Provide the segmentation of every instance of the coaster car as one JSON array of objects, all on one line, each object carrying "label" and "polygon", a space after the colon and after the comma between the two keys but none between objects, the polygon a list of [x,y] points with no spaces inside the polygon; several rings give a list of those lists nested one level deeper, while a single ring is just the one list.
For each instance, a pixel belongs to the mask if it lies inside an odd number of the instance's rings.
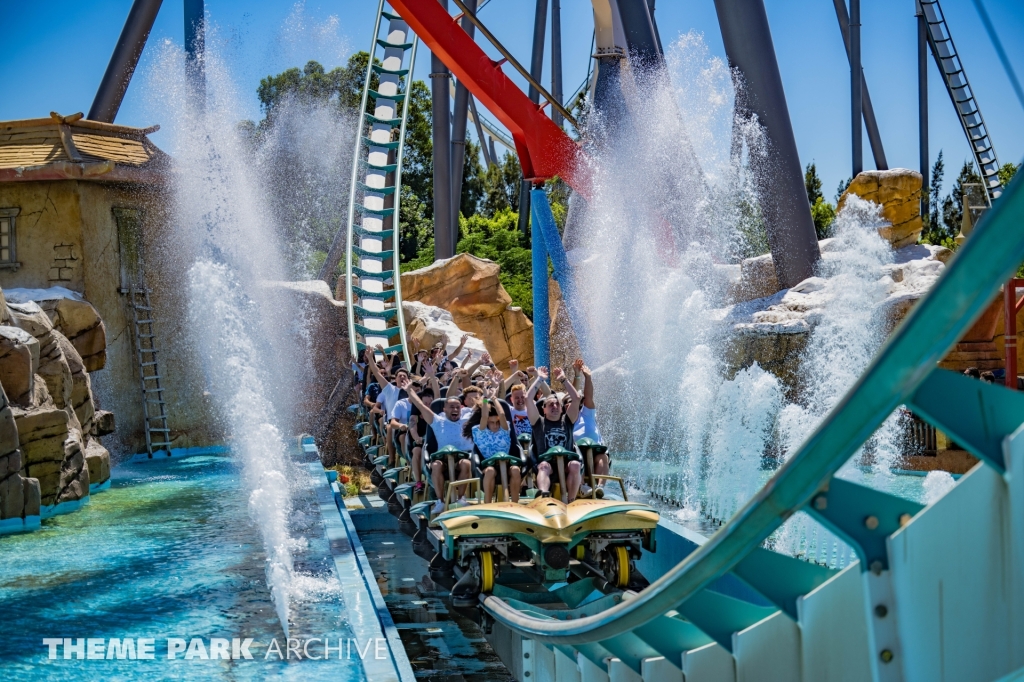
[{"label": "coaster car", "polygon": [[452,591],[453,602],[472,603],[481,592],[491,592],[503,566],[511,564],[529,574],[540,584],[548,585],[569,580],[571,561],[593,573],[599,573],[614,587],[625,588],[634,583],[635,561],[640,558],[642,549],[655,550],[654,532],[659,517],[657,512],[645,504],[615,500],[580,499],[568,504],[552,497],[539,497],[526,504],[506,502],[476,505],[448,511],[434,519],[442,534],[440,551],[443,559],[454,563],[460,578]]}]

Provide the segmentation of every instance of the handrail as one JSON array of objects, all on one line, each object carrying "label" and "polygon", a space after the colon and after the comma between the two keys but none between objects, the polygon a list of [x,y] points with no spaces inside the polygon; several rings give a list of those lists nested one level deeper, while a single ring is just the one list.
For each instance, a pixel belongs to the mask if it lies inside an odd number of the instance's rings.
[{"label": "handrail", "polygon": [[575,644],[608,639],[644,624],[682,603],[732,568],[813,497],[898,405],[906,400],[987,307],[1000,287],[1016,270],[1024,256],[1024,178],[1015,178],[950,263],[942,277],[886,342],[862,376],[785,465],[765,485],[735,516],[703,545],[633,599],[626,600],[601,613],[571,621],[540,619],[525,615],[494,596],[480,596],[484,609],[497,621],[523,636],[551,644]]},{"label": "handrail", "polygon": [[[352,287],[352,267],[350,249],[353,238],[355,215],[356,188],[359,175],[359,165],[357,161],[363,143],[358,130],[355,136],[351,177],[349,192],[349,204],[345,239],[346,269],[345,273],[347,326],[350,345],[350,354],[352,358],[359,358],[356,337],[353,331],[355,327],[353,294]],[[337,265],[335,252],[341,247],[338,243],[339,234],[335,238],[317,278],[328,282]],[[361,118],[366,109],[369,87],[371,82],[375,51],[371,44],[359,111],[360,119],[360,131],[363,124]],[[373,36],[375,40],[379,35],[382,14],[385,0],[379,0]]]},{"label": "handrail", "polygon": [[502,55],[528,82],[535,89],[569,122],[578,129],[579,125],[573,116],[540,84],[534,78],[490,32],[473,12],[469,11],[462,0],[452,0],[463,13],[462,18],[470,21]]},{"label": "handrail", "polygon": [[419,40],[414,35],[409,62],[409,75],[406,81],[405,96],[403,102],[403,113],[399,136],[399,144],[396,157],[397,165],[394,184],[396,188],[393,201],[394,209],[393,227],[394,231],[393,240],[395,254],[393,258],[394,267],[393,282],[398,325],[400,330],[400,340],[406,367],[411,368],[412,364],[407,342],[401,291],[401,267],[399,250],[400,240],[400,200],[403,162],[410,96],[413,88],[411,75],[414,69]]}]

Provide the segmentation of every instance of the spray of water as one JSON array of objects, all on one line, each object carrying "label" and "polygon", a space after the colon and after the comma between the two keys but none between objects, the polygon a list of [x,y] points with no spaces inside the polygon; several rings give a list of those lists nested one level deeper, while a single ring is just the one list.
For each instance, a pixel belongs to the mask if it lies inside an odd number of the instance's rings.
[{"label": "spray of water", "polygon": [[[322,108],[284,104],[273,130],[257,142],[238,123],[241,101],[221,52],[217,33],[214,27],[207,33],[205,105],[198,106],[182,51],[168,42],[161,47],[144,77],[154,110],[174,136],[167,148],[173,159],[171,206],[173,232],[166,236],[160,256],[188,293],[188,323],[194,355],[201,359],[209,390],[219,410],[209,418],[219,421],[234,456],[241,464],[250,513],[260,533],[267,558],[266,573],[274,604],[285,632],[289,631],[290,609],[297,603],[335,592],[325,581],[296,572],[293,557],[304,541],[289,531],[295,513],[290,487],[289,434],[294,433],[294,408],[310,373],[301,363],[310,355],[296,347],[296,339],[309,338],[302,315],[281,287],[267,286],[307,267],[309,234],[335,227],[322,222],[337,209],[330,201],[320,214],[313,208],[340,176],[347,161],[330,150],[350,147],[351,131],[342,119],[329,117]],[[298,198],[285,207],[273,200],[289,193]],[[297,237],[282,248],[281,232]]]},{"label": "spray of water", "polygon": [[[728,281],[740,259],[767,250],[756,204],[760,176],[774,172],[769,148],[757,122],[733,116],[734,80],[722,61],[710,57],[700,35],[686,34],[668,49],[667,68],[673,88],[648,75],[628,81],[619,110],[629,110],[629,123],[620,127],[604,112],[592,111],[588,119],[593,192],[590,201],[573,201],[565,235],[586,299],[587,344],[592,354],[603,428],[612,441],[620,463],[639,488],[682,505],[714,519],[727,519],[763,484],[778,461],[796,449],[865,369],[887,331],[879,306],[889,293],[883,269],[894,260],[890,247],[876,232],[883,223],[878,206],[851,197],[839,216],[817,277],[800,286],[820,312],[808,316],[812,328],[800,364],[802,379],[794,402],[787,403],[781,382],[756,364],[729,375]],[[773,538],[780,548],[831,565],[843,565],[853,554],[831,534],[804,517],[795,532]],[[878,470],[886,471],[896,452],[897,421],[891,419],[873,440],[871,454]]]}]

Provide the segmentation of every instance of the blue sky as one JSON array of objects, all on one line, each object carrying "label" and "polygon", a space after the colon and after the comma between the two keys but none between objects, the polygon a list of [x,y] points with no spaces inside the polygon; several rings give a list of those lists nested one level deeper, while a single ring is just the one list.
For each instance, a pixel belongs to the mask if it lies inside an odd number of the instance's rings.
[{"label": "blue sky", "polygon": [[[49,3],[0,0],[0,17],[6,30],[0,63],[5,96],[0,99],[0,120],[44,116],[53,109],[65,113],[87,111],[132,0],[91,0],[85,3]],[[238,118],[260,118],[255,92],[260,77],[316,59],[329,67],[342,63],[350,52],[368,47],[376,1],[206,0],[207,11],[242,98]],[[840,180],[850,175],[849,70],[832,4],[829,0],[765,0],[802,162],[816,161],[828,199]],[[917,167],[916,28],[912,0],[864,0],[862,8],[864,65],[890,167]],[[1019,162],[1024,154],[1024,115],[971,0],[945,0],[944,9],[1001,162]],[[146,52],[116,121],[139,127],[161,122],[149,102],[144,79],[159,41],[183,42],[182,3],[165,1]],[[724,57],[713,0],[659,0],[656,17],[665,44],[689,30],[701,32],[712,54]],[[944,149],[948,184],[970,152],[947,94],[932,63],[930,84],[931,158]],[[585,79],[592,31],[591,5],[588,0],[562,0],[566,95]],[[523,63],[529,59],[534,3],[530,0],[492,0],[480,16]],[[1024,8],[1018,0],[985,0],[985,4],[1018,75],[1024,78]],[[415,71],[422,79],[429,68],[428,53],[422,52]],[[872,167],[871,154],[865,137],[864,165]]]}]

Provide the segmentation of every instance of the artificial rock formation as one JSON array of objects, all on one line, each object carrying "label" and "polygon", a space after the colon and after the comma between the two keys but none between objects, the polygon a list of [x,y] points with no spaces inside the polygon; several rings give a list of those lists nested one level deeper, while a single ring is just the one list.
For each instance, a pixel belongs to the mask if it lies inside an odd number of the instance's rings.
[{"label": "artificial rock formation", "polygon": [[450,311],[455,326],[471,333],[483,343],[497,366],[507,369],[509,361],[514,358],[524,367],[533,363],[533,341],[532,324],[520,308],[511,305],[511,298],[499,281],[500,266],[494,262],[467,254],[460,254],[452,258],[438,261],[427,267],[402,274],[401,279],[402,296],[405,301],[416,301]]},{"label": "artificial rock formation", "polygon": [[69,340],[82,359],[85,371],[92,372],[102,369],[106,363],[106,333],[104,323],[96,309],[78,293],[61,287],[52,287],[48,289],[10,289],[5,292],[5,298],[9,303],[20,304],[35,302],[50,320],[52,326]]},{"label": "artificial rock formation", "polygon": [[[730,341],[726,362],[731,375],[755,362],[778,377],[788,389],[791,400],[799,389],[800,363],[809,336],[833,296],[823,278],[812,277],[791,288],[780,291],[773,295],[739,303],[724,311],[723,319],[729,327]],[[893,262],[880,268],[878,273],[879,281],[886,286],[886,297],[877,304],[889,332],[905,317],[916,302],[924,296],[942,273],[952,252],[939,246],[914,244],[895,251]],[[823,258],[826,262],[839,256],[835,239],[819,241]]]},{"label": "artificial rock formation", "polygon": [[[0,411],[0,458],[6,458],[9,472],[17,459],[19,475],[25,480],[35,480],[36,493],[22,495],[22,514],[26,514],[25,499],[34,504],[37,516],[40,506],[52,508],[59,504],[83,499],[89,495],[90,486],[104,483],[110,476],[110,455],[95,437],[112,429],[112,419],[104,414],[100,424],[96,420],[96,412],[87,365],[74,344],[56,328],[53,321],[40,305],[15,291],[19,303],[7,302],[0,294],[0,384],[4,390],[4,406]],[[84,301],[77,301],[63,321],[67,328],[78,331],[78,337],[89,342],[94,365],[105,353],[105,345],[98,348],[96,338],[102,331],[102,323],[95,324],[83,310]],[[0,521],[9,509],[12,498],[6,503],[2,500],[5,489],[0,485]],[[60,317],[60,303],[56,303],[50,308],[56,319]]]},{"label": "artificial rock formation", "polygon": [[920,210],[922,175],[915,171],[897,168],[883,171],[863,171],[855,178],[840,198],[837,207],[837,212],[842,210],[848,195],[853,194],[882,206],[882,217],[889,222],[890,226],[879,229],[879,234],[891,244],[895,250],[915,243],[919,240],[923,226]]},{"label": "artificial rock formation", "polygon": [[[437,343],[445,343],[447,352],[451,353],[456,349],[465,331],[456,325],[451,313],[441,308],[416,301],[403,301],[403,314],[406,327],[406,339],[410,346],[410,353],[416,346],[427,351]],[[465,344],[465,349],[478,356],[487,350],[483,342],[475,337],[470,337]]]},{"label": "artificial rock formation", "polygon": [[13,526],[15,530],[21,530],[24,526],[26,519],[39,516],[41,503],[40,482],[36,479],[23,474],[23,456],[19,446],[18,431],[13,412],[6,395],[0,386],[0,456],[0,532]]}]

